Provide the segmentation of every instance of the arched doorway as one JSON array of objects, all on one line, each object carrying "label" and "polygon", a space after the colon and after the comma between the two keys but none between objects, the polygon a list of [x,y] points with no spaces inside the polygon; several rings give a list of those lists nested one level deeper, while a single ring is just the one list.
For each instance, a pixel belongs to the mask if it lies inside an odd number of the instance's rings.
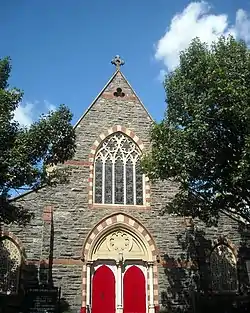
[{"label": "arched doorway", "polygon": [[[109,311],[114,310],[114,301],[115,303],[115,312],[118,313],[154,313],[154,308],[158,303],[156,252],[156,248],[150,235],[143,226],[128,216],[121,214],[110,217],[103,222],[95,227],[89,235],[85,243],[84,249],[85,265],[83,275],[86,285],[83,285],[83,303],[82,307],[90,308],[95,313],[103,307],[100,303],[108,302],[107,306]],[[104,274],[98,271],[104,271],[108,278],[112,276],[112,284],[107,286],[107,292],[97,285],[104,281]],[[109,297],[108,301],[103,298],[105,295]],[[140,300],[138,304],[138,297]],[[115,292],[111,291],[115,289]]]},{"label": "arched doorway", "polygon": [[146,311],[146,282],[144,274],[140,268],[134,265],[130,267],[126,270],[126,271],[123,278],[123,309],[124,313],[145,313]]},{"label": "arched doorway", "polygon": [[108,313],[115,313],[115,279],[114,275],[112,271],[108,266],[104,265],[102,265],[94,272],[92,282],[92,313],[101,313],[99,312]]}]

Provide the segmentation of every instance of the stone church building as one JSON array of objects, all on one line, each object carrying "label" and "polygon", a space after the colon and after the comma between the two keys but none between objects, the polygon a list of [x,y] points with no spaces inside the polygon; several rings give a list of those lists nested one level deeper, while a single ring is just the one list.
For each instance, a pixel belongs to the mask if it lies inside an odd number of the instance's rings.
[{"label": "stone church building", "polygon": [[8,258],[0,253],[0,292],[8,297],[20,298],[28,288],[41,285],[60,287],[60,300],[66,304],[68,312],[117,313],[153,313],[164,307],[171,308],[187,306],[190,292],[204,287],[213,292],[228,292],[237,293],[241,285],[239,281],[239,253],[243,240],[237,223],[226,217],[221,217],[218,227],[205,228],[200,222],[193,224],[192,219],[178,217],[167,214],[162,215],[161,211],[175,193],[177,187],[172,181],[158,182],[150,182],[140,170],[139,161],[142,154],[150,149],[150,132],[153,120],[145,107],[121,71],[121,66],[124,62],[117,55],[112,62],[115,67],[115,72],[101,91],[75,125],[77,149],[74,158],[63,165],[70,173],[70,183],[54,187],[43,187],[37,192],[29,192],[15,199],[35,214],[31,223],[25,227],[3,225],[1,231],[1,247],[8,251]]}]

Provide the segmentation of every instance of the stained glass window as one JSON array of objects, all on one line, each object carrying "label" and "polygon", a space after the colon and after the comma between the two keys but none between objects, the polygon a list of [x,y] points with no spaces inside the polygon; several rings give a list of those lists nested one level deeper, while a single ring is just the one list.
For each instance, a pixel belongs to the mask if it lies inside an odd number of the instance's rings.
[{"label": "stained glass window", "polygon": [[237,273],[236,260],[234,255],[232,251],[226,244],[221,244],[214,248],[210,256],[210,262],[211,282],[211,286],[214,291],[237,291]]},{"label": "stained glass window", "polygon": [[95,161],[94,197],[94,203],[111,204],[136,205],[143,205],[143,185],[144,178],[139,166],[141,152],[135,142],[131,138],[120,132],[118,132],[105,139],[99,148],[96,154]]},{"label": "stained glass window", "polygon": [[102,200],[102,180],[103,164],[101,160],[102,159],[97,159],[95,163],[95,198],[98,203],[100,203]]},{"label": "stained glass window", "polygon": [[124,165],[122,160],[120,159],[118,159],[115,163],[115,199],[115,203],[119,204],[123,204],[124,202]]},{"label": "stained glass window", "polygon": [[133,174],[134,168],[133,164],[131,160],[129,160],[126,164],[126,196],[127,204],[134,204],[134,172]]},{"label": "stained glass window", "polygon": [[105,203],[111,204],[112,202],[112,162],[109,158],[105,163]]},{"label": "stained glass window", "polygon": [[136,203],[137,205],[141,205],[143,202],[143,195],[142,188],[143,184],[141,168],[140,169],[140,164],[137,164],[136,167]]},{"label": "stained glass window", "polygon": [[21,263],[21,256],[18,248],[13,241],[8,238],[0,239],[0,293],[10,294],[18,292],[19,274],[20,267]]}]

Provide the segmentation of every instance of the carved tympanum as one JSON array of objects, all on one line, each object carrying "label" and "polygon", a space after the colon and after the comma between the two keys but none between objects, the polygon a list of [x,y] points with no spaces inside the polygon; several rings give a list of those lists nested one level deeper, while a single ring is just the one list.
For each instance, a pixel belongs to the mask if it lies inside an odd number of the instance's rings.
[{"label": "carved tympanum", "polygon": [[122,252],[126,251],[127,252],[131,250],[133,245],[133,241],[132,237],[128,234],[124,232],[119,230],[109,235],[106,242],[107,242],[107,246],[109,251],[113,251]]}]

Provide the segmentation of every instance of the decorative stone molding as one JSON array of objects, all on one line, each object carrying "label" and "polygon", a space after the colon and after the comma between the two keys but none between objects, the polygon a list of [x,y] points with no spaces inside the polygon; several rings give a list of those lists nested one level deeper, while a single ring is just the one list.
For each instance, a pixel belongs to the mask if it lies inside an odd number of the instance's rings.
[{"label": "decorative stone molding", "polygon": [[[111,247],[112,248],[124,251],[131,249],[131,242],[129,236],[126,235],[126,232],[122,233],[121,230],[119,234],[115,231],[116,227],[121,228],[127,229],[136,235],[140,235],[148,249],[150,251],[151,259],[149,259],[147,263],[153,268],[153,300],[155,305],[158,305],[158,299],[159,295],[158,288],[158,269],[156,263],[156,259],[158,252],[158,250],[152,237],[145,227],[133,218],[125,214],[119,213],[115,213],[114,215],[108,216],[95,226],[88,235],[84,243],[82,254],[82,261],[84,261],[83,267],[82,282],[82,307],[86,307],[87,273],[87,264],[91,264],[93,260],[91,260],[91,252],[98,241],[102,241],[103,235],[104,237],[106,233],[111,234],[108,239],[112,239],[114,234],[114,236],[118,235],[118,239],[122,239]],[[114,232],[110,232],[108,231],[114,229]],[[148,293],[150,287],[148,284]]]},{"label": "decorative stone molding", "polygon": [[238,256],[238,250],[237,248],[229,238],[225,236],[219,236],[218,238],[213,241],[213,245],[212,250],[217,246],[221,245],[225,245],[232,250],[233,253],[236,259]]},{"label": "decorative stone molding", "polygon": [[1,234],[0,239],[1,246],[0,263],[0,273],[3,280],[3,283],[0,288],[0,292],[6,294],[16,294],[18,293],[20,274],[21,274],[20,269],[22,265],[22,254],[20,248],[16,242],[14,235],[9,233],[5,233],[5,235]]},{"label": "decorative stone molding", "polygon": [[107,241],[107,247],[109,251],[118,251],[116,252],[130,251],[132,247],[133,242],[132,237],[127,234],[126,232],[119,230],[118,230],[110,234]]},{"label": "decorative stone molding", "polygon": [[227,292],[237,292],[239,285],[238,275],[237,268],[237,250],[230,240],[224,236],[220,236],[218,239],[214,240],[214,245],[209,254],[208,261],[211,276],[210,287],[212,291],[217,293],[222,291]]},{"label": "decorative stone molding", "polygon": [[219,236],[218,238],[213,241],[212,249],[211,250],[208,256],[208,262],[211,253],[217,246],[222,245],[226,245],[232,252],[236,260],[237,260],[238,256],[238,250],[237,248],[230,239],[225,236]]},{"label": "decorative stone molding", "polygon": [[0,231],[0,240],[5,239],[3,238],[7,238],[11,240],[12,240],[19,250],[21,255],[22,259],[24,258],[24,246],[19,238],[12,233],[13,232],[5,231]]},{"label": "decorative stone molding", "polygon": [[[125,134],[133,140],[137,145],[141,151],[142,153],[144,149],[144,145],[143,143],[135,133],[127,128],[120,125],[117,125],[110,128],[105,132],[101,133],[99,137],[93,144],[90,151],[88,163],[90,164],[89,184],[88,199],[88,204],[93,207],[93,194],[94,172],[94,166],[95,156],[98,149],[103,140],[109,136],[117,132],[121,132]],[[150,187],[149,180],[146,176],[145,179],[145,197],[144,202],[146,207],[150,207]]]},{"label": "decorative stone molding", "polygon": [[136,234],[137,232],[142,237],[147,244],[150,250],[152,257],[152,261],[156,261],[156,257],[158,252],[156,246],[152,237],[143,225],[142,225],[133,218],[127,215],[120,213],[116,213],[112,215],[107,217],[94,227],[87,237],[85,241],[82,253],[82,258],[87,262],[90,258],[89,257],[93,244],[98,236],[98,239],[102,233],[103,235],[107,230],[112,228],[112,226],[121,225],[125,226],[129,229]]}]

